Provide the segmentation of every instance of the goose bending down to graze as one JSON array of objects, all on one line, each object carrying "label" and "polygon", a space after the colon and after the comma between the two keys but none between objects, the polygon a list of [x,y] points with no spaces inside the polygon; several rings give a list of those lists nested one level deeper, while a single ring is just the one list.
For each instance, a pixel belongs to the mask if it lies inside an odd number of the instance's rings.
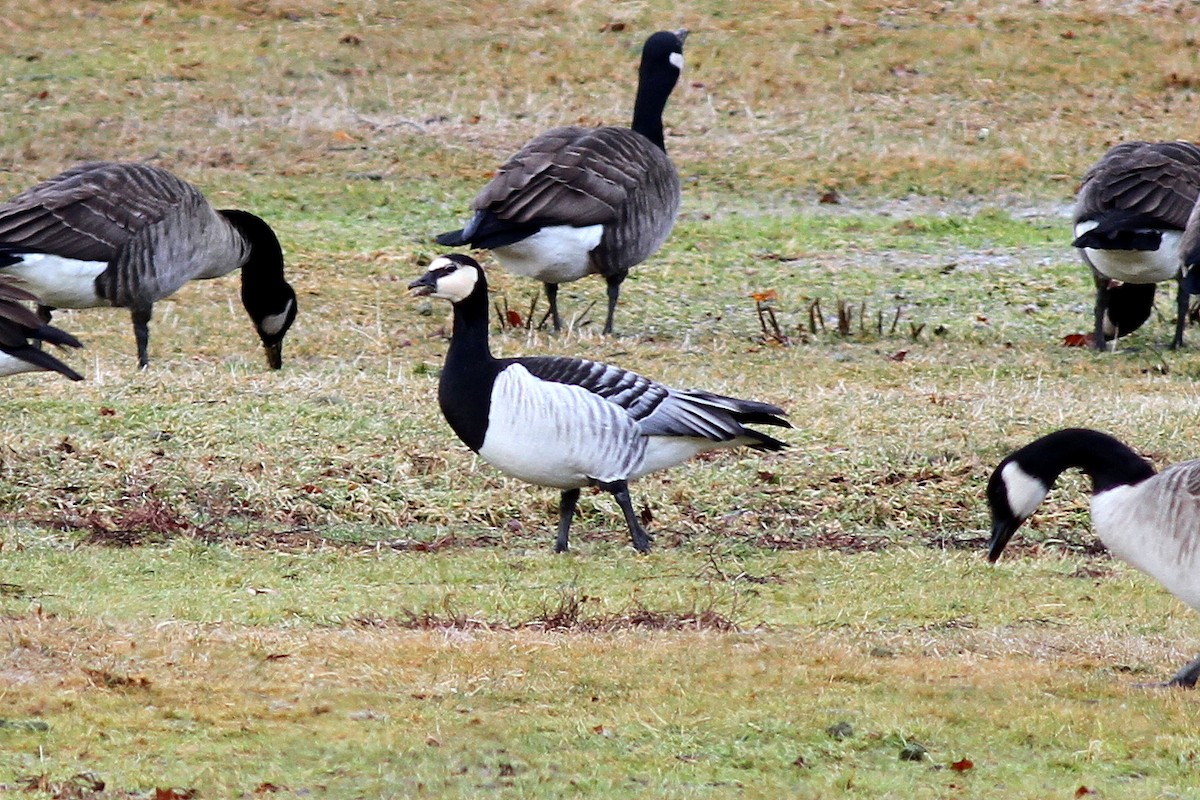
[{"label": "goose bending down to graze", "polygon": [[562,330],[557,304],[558,284],[600,273],[607,282],[608,305],[604,333],[611,334],[620,288],[630,269],[655,253],[671,233],[680,205],[680,180],[665,150],[662,113],[681,72],[686,30],[657,32],[648,38],[643,47],[632,127],[560,127],[539,135],[511,157],[472,202],[473,216],[463,229],[440,234],[436,241],[445,246],[468,246],[492,250],[500,264],[511,272],[543,281],[555,330]]},{"label": "goose bending down to graze", "polygon": [[561,490],[560,519],[555,550],[567,551],[569,530],[581,487],[596,486],[612,494],[621,508],[636,550],[647,552],[651,543],[632,507],[627,482],[651,472],[672,467],[706,450],[743,445],[762,450],[781,450],[786,444],[745,425],[756,424],[791,427],[774,405],[702,392],[672,389],[615,366],[567,357],[494,358],[489,350],[487,283],[482,268],[469,256],[454,254],[434,259],[425,275],[409,285],[415,293],[449,300],[453,305],[453,332],[439,384],[439,403],[447,422],[465,444],[504,473],[533,484]]},{"label": "goose bending down to graze", "polygon": [[[986,490],[993,520],[988,559],[996,562],[1016,529],[1033,514],[1062,472],[1075,467],[1085,472],[1092,480],[1091,516],[1094,530],[1111,553],[1158,580],[1181,601],[1200,611],[1200,460],[1186,461],[1156,474],[1152,465],[1114,437],[1089,429],[1064,429],[1038,439],[1007,456],[993,472]],[[1200,656],[1179,670],[1167,685],[1194,687],[1200,674]]]},{"label": "goose bending down to graze", "polygon": [[1102,320],[1102,328],[1104,339],[1108,341],[1129,335],[1140,328],[1152,314],[1156,288],[1156,284],[1122,283],[1118,281],[1110,281],[1107,290],[1107,299]]},{"label": "goose bending down to graze", "polygon": [[7,262],[0,271],[20,279],[40,300],[42,318],[48,322],[53,309],[113,306],[131,309],[140,368],[148,365],[149,324],[154,303],[171,295],[191,280],[216,278],[241,268],[241,298],[262,342],[271,368],[282,367],[282,340],[296,317],[296,294],[285,279],[282,249],[273,229],[259,217],[242,210],[214,210],[197,188],[161,168],[139,163],[96,162],[78,165],[29,189],[0,206],[0,251]]},{"label": "goose bending down to graze", "polygon": [[1081,250],[1083,261],[1091,269],[1096,288],[1094,319],[1094,347],[1104,350],[1103,322],[1109,301],[1109,288],[1113,280],[1129,284],[1154,284],[1173,279],[1178,280],[1176,332],[1170,347],[1182,347],[1190,292],[1199,289],[1200,277],[1185,284],[1181,269],[1181,240],[1200,191],[1200,147],[1186,142],[1125,142],[1110,149],[1084,176],[1076,202],[1073,245]]},{"label": "goose bending down to graze", "polygon": [[[0,274],[0,377],[24,372],[44,370],[57,372],[72,380],[82,380],[82,376],[71,368],[30,341],[46,342],[63,347],[82,347],[81,343],[73,336],[59,329],[46,324],[24,303],[38,301],[35,296],[15,285],[13,278]],[[5,263],[5,257],[0,253],[0,267]]]}]

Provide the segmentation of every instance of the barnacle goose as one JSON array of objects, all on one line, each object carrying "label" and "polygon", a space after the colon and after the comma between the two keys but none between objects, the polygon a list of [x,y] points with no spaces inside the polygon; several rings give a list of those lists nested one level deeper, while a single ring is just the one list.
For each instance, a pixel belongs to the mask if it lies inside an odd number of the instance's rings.
[{"label": "barnacle goose", "polygon": [[173,294],[190,280],[217,278],[241,267],[241,298],[265,349],[270,368],[282,367],[282,342],[297,313],[296,294],[284,278],[283,252],[275,234],[266,222],[245,210],[214,210],[197,188],[161,168],[139,163],[95,162],[79,165],[32,187],[0,206],[0,252],[7,262],[0,271],[18,278],[41,300],[40,315],[47,323],[54,308],[126,307],[131,311],[140,368],[148,366],[148,327],[154,303]]},{"label": "barnacle goose", "polygon": [[612,494],[622,509],[635,549],[648,552],[651,542],[633,509],[627,485],[631,479],[679,464],[700,452],[743,444],[759,450],[781,450],[785,443],[744,425],[757,424],[791,427],[774,405],[697,391],[683,391],[667,387],[618,367],[570,357],[494,358],[489,350],[487,284],[482,268],[469,255],[453,254],[434,259],[425,275],[409,284],[416,295],[431,295],[453,303],[453,330],[438,393],[440,407],[451,428],[468,447],[506,474],[533,484],[561,489],[560,518],[555,551],[566,551],[573,513],[582,487],[594,485]]},{"label": "barnacle goose", "polygon": [[[34,295],[16,286],[12,278],[0,274],[0,377],[24,372],[43,370],[57,372],[72,380],[82,380],[82,376],[58,359],[31,343],[30,340],[52,343],[61,347],[82,347],[81,343],[73,336],[59,329],[46,324],[23,303],[38,300]],[[4,264],[4,256],[0,253],[0,265]]]},{"label": "barnacle goose", "polygon": [[436,241],[445,246],[491,249],[502,266],[512,272],[543,281],[555,330],[562,330],[557,303],[558,285],[597,273],[606,279],[608,302],[604,333],[610,335],[621,285],[630,269],[657,251],[672,231],[680,204],[680,180],[665,150],[662,113],[681,72],[686,30],[656,32],[644,42],[631,127],[560,127],[538,135],[508,160],[472,202],[473,216],[463,229],[440,234]]},{"label": "barnacle goose", "polygon": [[1182,347],[1190,292],[1199,289],[1200,277],[1185,286],[1180,263],[1180,242],[1200,191],[1200,147],[1186,142],[1133,142],[1115,145],[1085,173],[1076,201],[1073,243],[1092,272],[1096,288],[1094,346],[1102,351],[1106,347],[1102,329],[1112,279],[1129,284],[1153,284],[1178,279],[1176,332],[1170,347]]},{"label": "barnacle goose", "polygon": [[[988,561],[996,562],[1016,529],[1032,515],[1062,472],[1075,467],[1089,475],[1092,481],[1091,515],[1094,529],[1111,553],[1153,577],[1179,599],[1200,611],[1200,459],[1180,463],[1156,474],[1153,466],[1116,438],[1090,429],[1063,429],[1040,438],[1008,455],[993,472],[986,491],[993,519]],[[1200,655],[1177,672],[1167,685],[1194,687],[1200,674]]]}]

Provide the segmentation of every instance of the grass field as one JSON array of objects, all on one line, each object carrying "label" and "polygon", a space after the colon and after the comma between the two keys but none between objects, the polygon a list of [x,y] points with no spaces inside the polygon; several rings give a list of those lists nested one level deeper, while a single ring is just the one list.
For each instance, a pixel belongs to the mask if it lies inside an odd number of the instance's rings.
[{"label": "grass field", "polygon": [[[87,158],[151,160],[197,183],[219,206],[252,209],[277,228],[301,307],[278,373],[268,374],[232,277],[187,287],[154,309],[148,370],[139,372],[126,311],[59,312],[55,319],[88,345],[66,358],[88,378],[80,385],[42,374],[0,384],[0,797],[398,797],[1197,798],[1200,710],[1193,693],[1138,688],[1168,676],[1200,647],[1196,616],[1148,578],[1109,558],[1088,533],[1086,481],[1069,475],[996,566],[986,564],[985,479],[1007,451],[1068,424],[1108,429],[1161,465],[1196,456],[1200,330],[1184,351],[1168,351],[1173,303],[1112,354],[1062,346],[1064,336],[1090,330],[1091,282],[1069,245],[1069,209],[1079,175],[1115,141],[1188,137],[1200,110],[1200,10],[1183,3],[699,3],[412,2],[44,0],[0,7],[0,197]],[[565,285],[559,299],[572,331],[494,330],[497,354],[563,353],[615,362],[663,381],[779,403],[794,422],[783,454],[722,453],[637,482],[633,497],[656,541],[650,556],[636,556],[610,497],[584,493],[568,556],[551,553],[558,493],[506,480],[456,441],[435,407],[449,309],[405,292],[500,160],[536,132],[559,123],[626,122],[644,35],[688,26],[687,70],[667,109],[668,148],[684,180],[684,210],[670,241],[626,281],[612,339],[598,335],[604,291],[598,278]],[[494,269],[496,301],[525,314],[540,287]],[[773,324],[755,305],[768,292]]]}]

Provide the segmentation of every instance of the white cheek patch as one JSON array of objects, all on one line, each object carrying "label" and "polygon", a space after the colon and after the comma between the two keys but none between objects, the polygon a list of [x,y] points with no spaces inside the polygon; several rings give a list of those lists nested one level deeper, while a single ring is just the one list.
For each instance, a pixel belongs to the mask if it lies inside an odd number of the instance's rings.
[{"label": "white cheek patch", "polygon": [[672,52],[669,56],[669,62],[682,72],[684,61],[683,54],[678,52]]},{"label": "white cheek patch", "polygon": [[1044,499],[1048,492],[1048,487],[1038,479],[1030,475],[1020,468],[1016,462],[1010,462],[1001,470],[1001,475],[1006,491],[1010,509],[1017,518],[1023,520],[1031,516],[1038,506]]},{"label": "white cheek patch", "polygon": [[456,271],[438,280],[434,296],[456,303],[466,299],[474,290],[477,284],[478,276],[477,270],[471,267],[460,266]]},{"label": "white cheek patch", "polygon": [[279,334],[286,322],[293,305],[293,301],[289,300],[283,312],[263,318],[259,323],[260,329],[265,333],[272,336]]}]

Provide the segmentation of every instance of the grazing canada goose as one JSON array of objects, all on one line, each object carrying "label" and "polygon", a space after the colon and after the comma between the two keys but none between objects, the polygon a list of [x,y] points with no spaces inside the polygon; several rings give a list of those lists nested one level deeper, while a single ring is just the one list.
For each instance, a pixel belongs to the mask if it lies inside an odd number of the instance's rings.
[{"label": "grazing canada goose", "polygon": [[1149,318],[1153,310],[1153,304],[1157,285],[1153,283],[1144,284],[1122,283],[1118,281],[1110,281],[1107,291],[1107,301],[1102,322],[1102,329],[1105,340],[1111,340],[1129,335],[1141,327]]},{"label": "grazing canada goose", "polygon": [[1182,282],[1183,290],[1192,296],[1200,295],[1200,198],[1199,196],[1190,213],[1180,244],[1180,255]]},{"label": "grazing canada goose", "polygon": [[1170,347],[1182,347],[1189,297],[1181,272],[1180,241],[1200,191],[1200,147],[1184,142],[1125,142],[1110,149],[1084,176],[1076,202],[1073,245],[1081,250],[1082,259],[1092,272],[1096,288],[1094,342],[1096,349],[1106,349],[1102,330],[1111,279],[1128,284],[1149,284],[1178,279],[1176,332]]},{"label": "grazing canada goose", "polygon": [[[44,370],[57,372],[72,380],[82,380],[82,376],[64,363],[31,343],[31,339],[60,346],[81,347],[81,343],[73,336],[57,328],[44,324],[37,315],[23,304],[27,301],[36,302],[37,298],[30,293],[16,286],[12,278],[0,274],[0,377],[24,372]],[[4,256],[0,253],[0,265],[4,264]]]},{"label": "grazing canada goose", "polygon": [[0,271],[18,278],[41,300],[40,315],[47,323],[54,308],[126,307],[131,311],[140,368],[148,365],[148,327],[154,303],[173,294],[190,280],[217,278],[241,267],[243,303],[262,341],[270,368],[282,367],[282,342],[297,313],[296,295],[284,277],[283,251],[272,228],[257,216],[241,210],[214,210],[197,188],[161,168],[139,163],[94,162],[77,166],[32,187],[0,206],[0,250],[8,262]]},{"label": "grazing canada goose", "polygon": [[758,424],[791,427],[774,405],[702,392],[672,389],[615,366],[567,357],[494,358],[489,350],[487,283],[481,266],[467,255],[454,254],[433,259],[426,274],[409,285],[416,295],[431,295],[453,303],[453,330],[438,393],[440,407],[452,429],[466,445],[504,473],[530,483],[561,489],[560,520],[555,548],[559,553],[568,549],[568,533],[581,487],[595,486],[613,494],[623,511],[635,549],[648,552],[651,543],[632,507],[627,483],[634,478],[676,465],[704,451],[743,444],[759,450],[781,450],[786,443],[744,426]]},{"label": "grazing canada goose", "polygon": [[[1182,601],[1200,611],[1200,460],[1183,462],[1156,474],[1152,465],[1114,437],[1090,429],[1064,429],[1038,439],[1006,457],[992,474],[986,490],[993,520],[988,559],[996,562],[1014,532],[1034,512],[1063,471],[1076,467],[1091,477],[1093,486],[1091,509],[1093,527],[1103,543],[1116,556],[1153,577]],[[1184,666],[1167,684],[1192,688],[1200,675],[1200,656]]]},{"label": "grazing canada goose", "polygon": [[443,233],[436,238],[440,245],[492,249],[498,261],[509,271],[543,281],[555,330],[562,330],[556,299],[559,285],[598,272],[607,282],[608,305],[604,333],[611,334],[620,288],[630,269],[657,251],[672,231],[680,204],[680,181],[665,149],[662,112],[681,73],[686,30],[656,32],[644,43],[631,128],[611,127],[559,127],[534,138],[506,162],[472,202],[473,216],[464,229]]}]

